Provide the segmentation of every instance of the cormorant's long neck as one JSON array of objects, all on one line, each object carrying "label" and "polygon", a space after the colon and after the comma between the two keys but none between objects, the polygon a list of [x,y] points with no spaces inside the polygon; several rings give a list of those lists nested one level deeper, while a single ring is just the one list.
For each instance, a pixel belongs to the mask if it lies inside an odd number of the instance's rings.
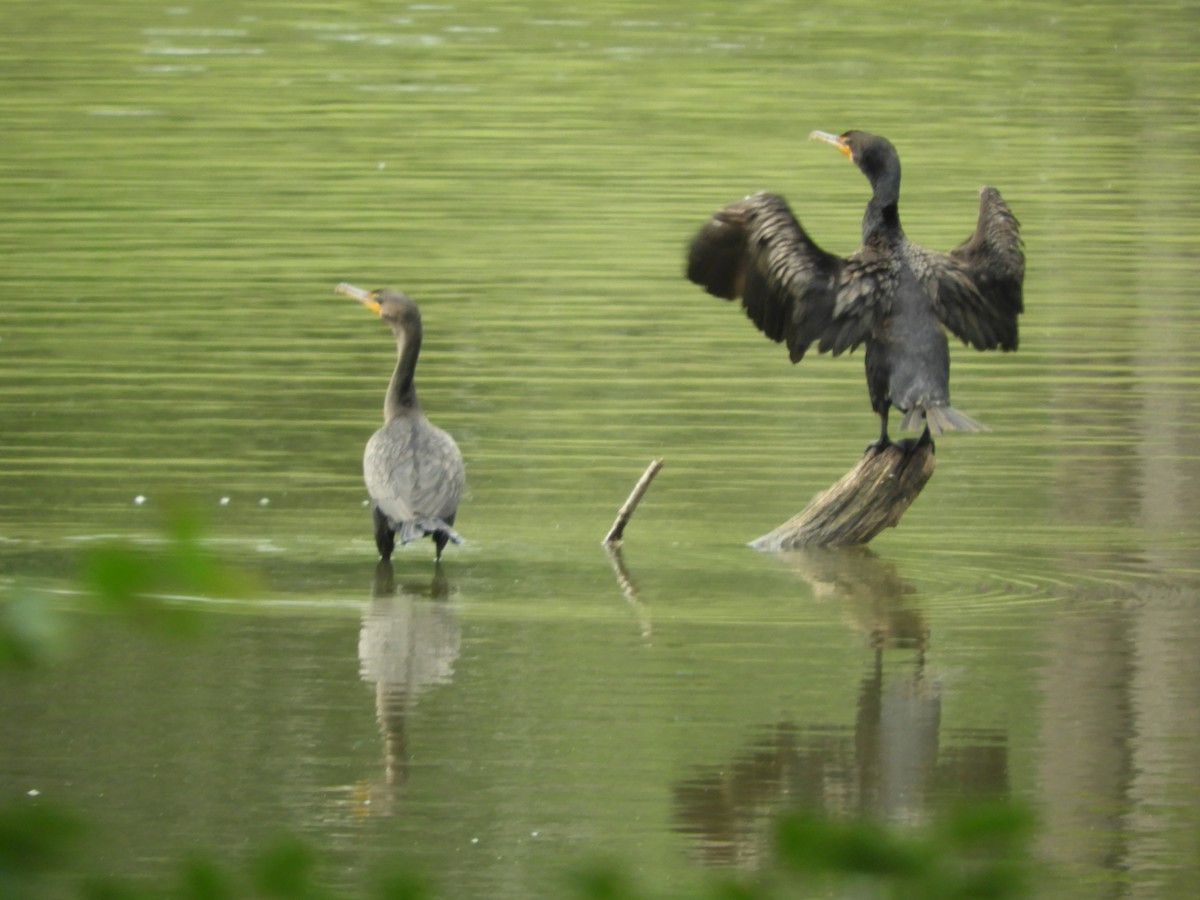
[{"label": "cormorant's long neck", "polygon": [[872,178],[873,195],[866,208],[862,224],[862,236],[864,244],[875,238],[903,235],[898,210],[900,179],[899,161],[897,160]]},{"label": "cormorant's long neck", "polygon": [[409,411],[420,409],[415,388],[414,377],[422,340],[420,325],[406,329],[396,329],[398,360],[387,390],[384,408],[384,421],[388,421]]}]

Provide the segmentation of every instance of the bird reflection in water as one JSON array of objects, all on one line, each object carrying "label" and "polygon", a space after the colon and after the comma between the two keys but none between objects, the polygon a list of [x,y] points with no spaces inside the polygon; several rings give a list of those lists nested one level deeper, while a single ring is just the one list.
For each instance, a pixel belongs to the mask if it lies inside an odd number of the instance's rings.
[{"label": "bird reflection in water", "polygon": [[371,603],[362,620],[358,649],[361,679],[374,686],[376,715],[383,741],[384,757],[383,777],[367,785],[363,804],[371,814],[387,813],[410,775],[408,725],[420,695],[432,687],[451,683],[460,649],[461,627],[449,598],[451,589],[440,565],[436,566],[432,583],[396,586],[392,562],[380,559],[375,572]]},{"label": "bird reflection in water", "polygon": [[911,589],[893,565],[860,546],[782,553],[779,558],[811,586],[815,596],[840,602],[854,628],[865,634],[872,655],[859,687],[853,727],[837,722],[781,721],[760,730],[731,762],[703,766],[674,786],[675,828],[692,839],[692,852],[705,863],[752,866],[770,847],[770,826],[776,814],[795,806],[823,817],[918,823],[926,819],[942,797],[998,797],[1008,792],[1007,748],[1003,732],[978,730],[943,733],[940,684],[926,669],[929,630]]}]

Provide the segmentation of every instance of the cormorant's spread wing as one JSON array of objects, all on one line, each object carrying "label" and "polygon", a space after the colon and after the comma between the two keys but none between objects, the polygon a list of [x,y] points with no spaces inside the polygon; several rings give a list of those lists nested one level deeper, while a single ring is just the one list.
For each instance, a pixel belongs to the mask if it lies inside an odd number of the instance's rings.
[{"label": "cormorant's spread wing", "polygon": [[935,313],[945,326],[962,340],[980,350],[994,349],[1015,350],[1018,345],[1018,317],[1023,311],[1024,256],[1018,221],[994,187],[983,187],[980,192],[980,207],[977,227],[973,235],[948,254],[925,251]]},{"label": "cormorant's spread wing", "polygon": [[688,252],[687,277],[713,295],[729,300],[740,298],[749,317],[766,336],[777,342],[786,342],[793,362],[799,361],[812,343],[817,342],[819,351],[837,354],[855,347],[865,339],[886,309],[886,282],[895,276],[893,266],[866,250],[845,259],[824,251],[811,240],[780,196],[762,192],[720,209],[694,236]]}]

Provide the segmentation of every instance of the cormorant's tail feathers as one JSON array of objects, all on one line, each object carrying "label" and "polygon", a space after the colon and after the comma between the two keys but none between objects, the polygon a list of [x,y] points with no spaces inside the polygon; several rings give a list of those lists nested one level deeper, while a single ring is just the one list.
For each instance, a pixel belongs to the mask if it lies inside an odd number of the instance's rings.
[{"label": "cormorant's tail feathers", "polygon": [[951,406],[938,406],[927,408],[915,406],[906,412],[901,424],[901,430],[916,430],[921,426],[922,420],[932,434],[940,434],[945,431],[958,430],[956,431],[980,432],[989,430],[987,426]]},{"label": "cormorant's tail feathers", "polygon": [[447,523],[438,517],[428,517],[417,520],[408,520],[401,523],[399,529],[399,537],[402,544],[406,544],[413,540],[428,535],[444,535],[446,539],[455,544],[461,544],[465,540]]}]

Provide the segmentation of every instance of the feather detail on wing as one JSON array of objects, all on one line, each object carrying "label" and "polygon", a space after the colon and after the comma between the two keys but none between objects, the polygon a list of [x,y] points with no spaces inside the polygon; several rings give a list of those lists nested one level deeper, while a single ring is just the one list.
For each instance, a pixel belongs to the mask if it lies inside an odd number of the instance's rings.
[{"label": "feather detail on wing", "polygon": [[847,259],[825,252],[810,239],[781,196],[762,192],[722,208],[696,233],[689,248],[686,277],[716,296],[729,300],[740,298],[748,316],[769,339],[786,343],[793,363],[799,361],[814,341],[820,352],[842,353],[861,344],[886,312],[890,280],[895,279],[894,268],[887,261],[864,249]]},{"label": "feather detail on wing", "polygon": [[1018,317],[1023,311],[1024,256],[1018,221],[994,187],[983,187],[980,192],[979,218],[974,234],[948,254],[921,250],[924,279],[934,301],[934,312],[946,327],[964,342],[980,350],[996,349],[1015,350],[1018,345]]}]

